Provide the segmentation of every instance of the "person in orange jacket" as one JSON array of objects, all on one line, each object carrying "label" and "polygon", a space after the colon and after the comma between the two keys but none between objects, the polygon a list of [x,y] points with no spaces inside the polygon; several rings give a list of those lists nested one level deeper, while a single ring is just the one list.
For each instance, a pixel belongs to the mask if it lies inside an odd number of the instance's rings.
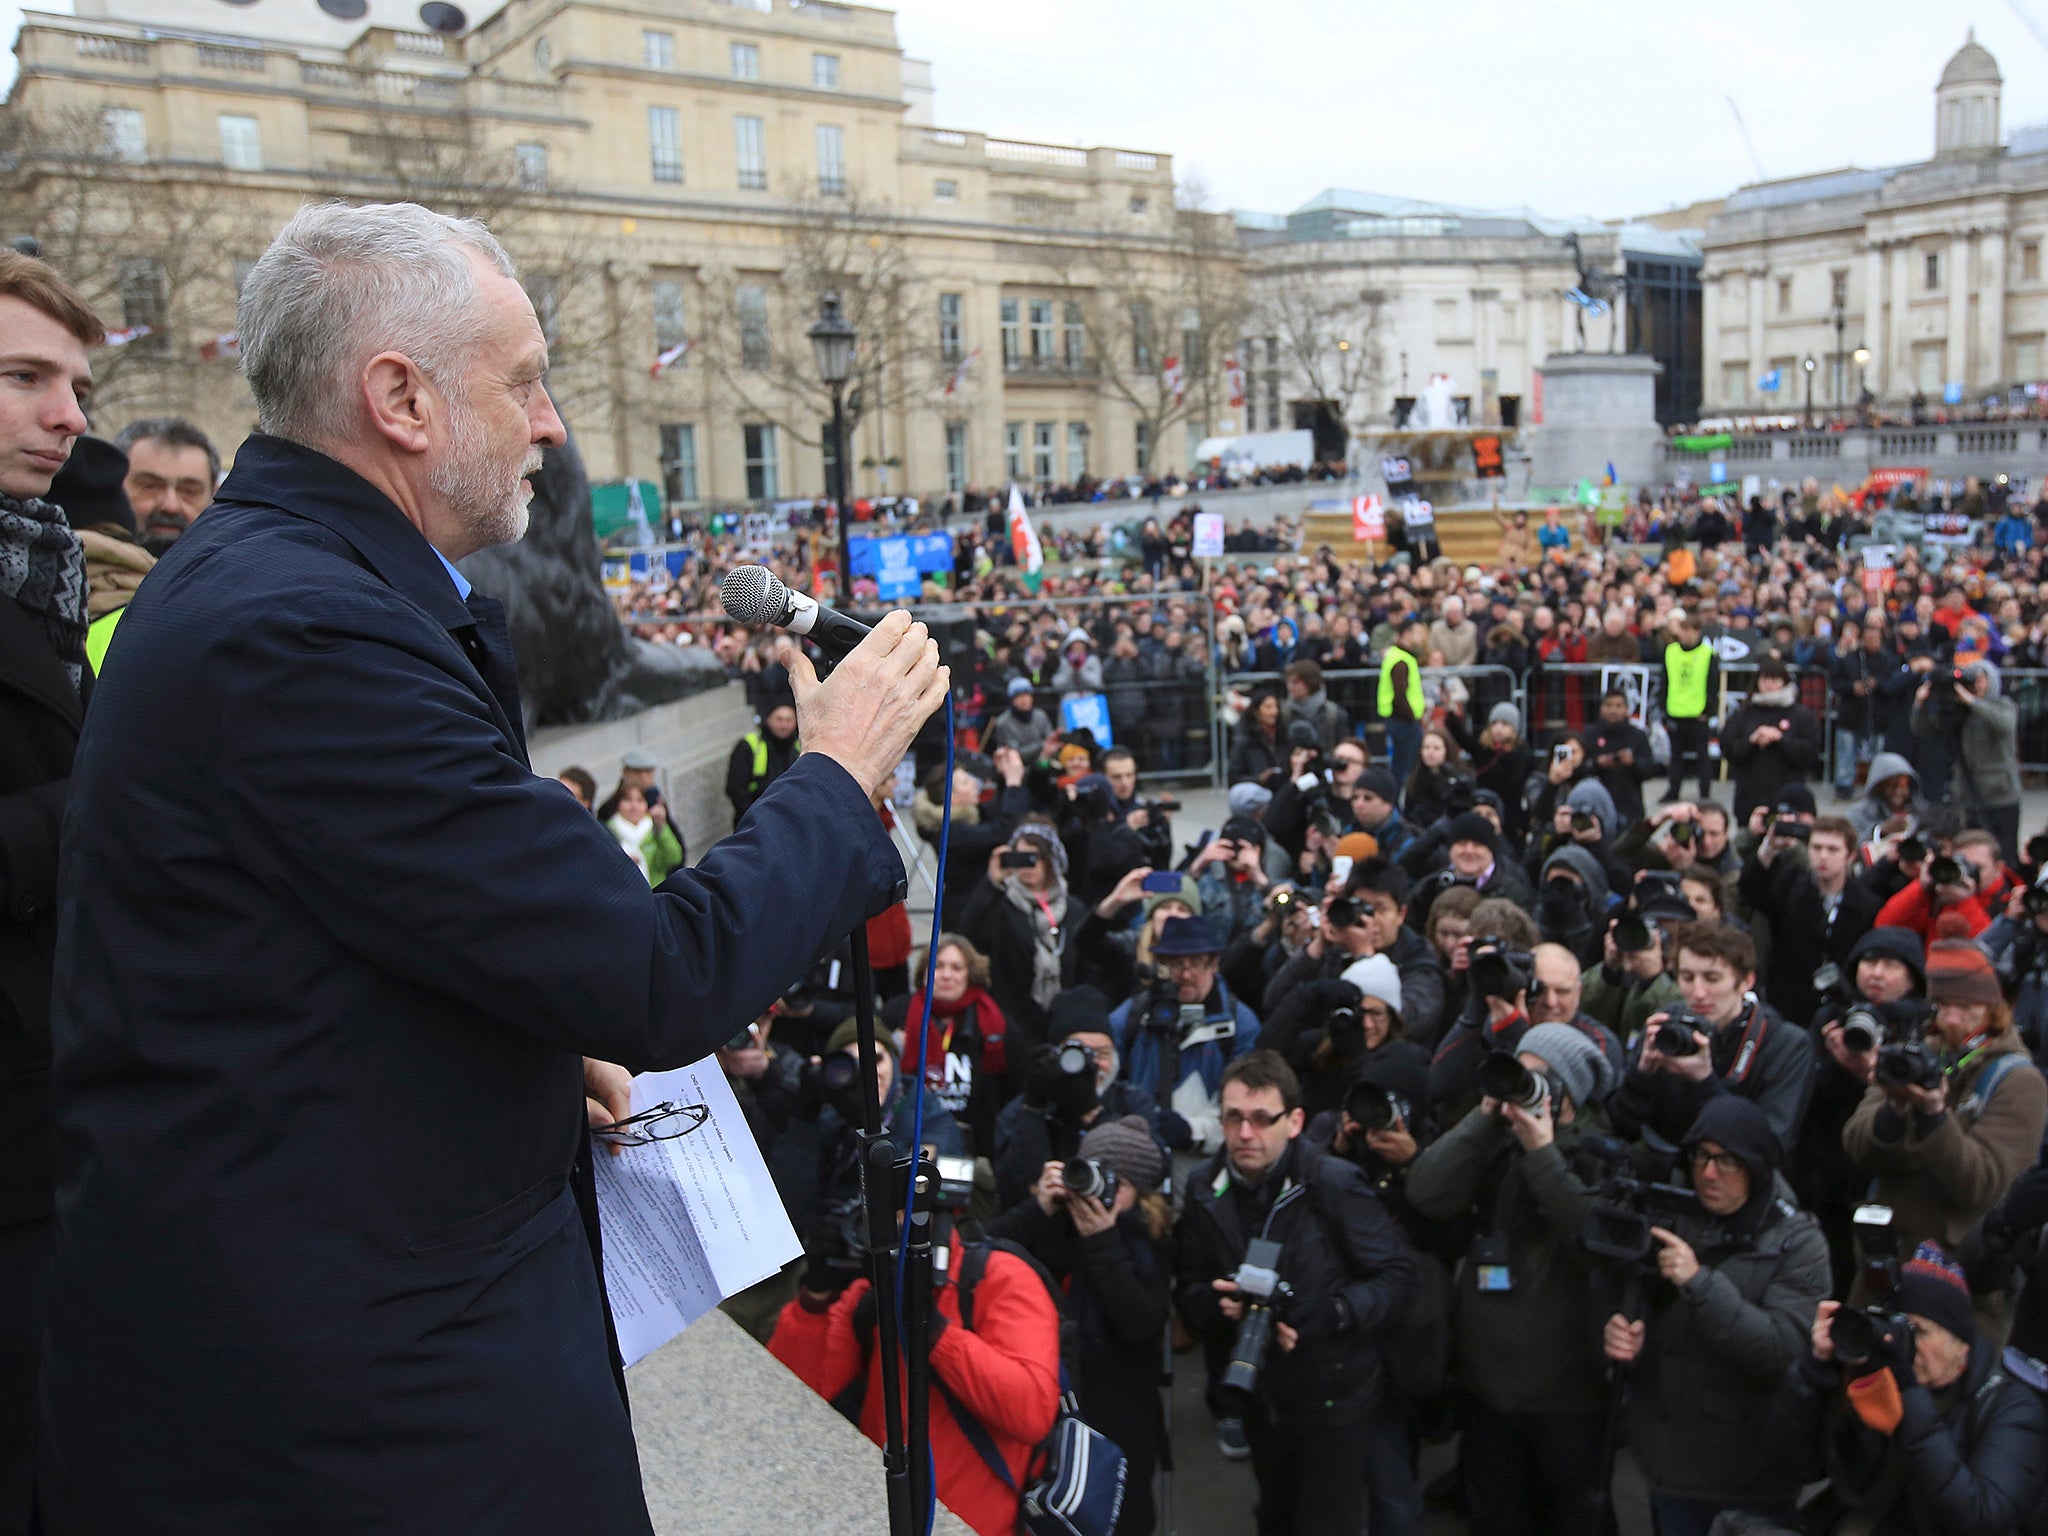
[{"label": "person in orange jacket", "polygon": [[1919,880],[1904,886],[1885,903],[1877,915],[1876,925],[1907,928],[1921,935],[1924,944],[1934,942],[1938,918],[1953,910],[1967,922],[1969,938],[1981,934],[2004,905],[2018,879],[2003,867],[1997,834],[1973,827],[1960,833],[1952,842],[1953,855],[1963,877],[1960,882],[1935,883],[1936,857],[1924,863]]},{"label": "person in orange jacket", "polygon": [[[964,1250],[956,1243],[948,1265],[940,1271],[932,1316],[930,1438],[938,1499],[980,1536],[1012,1536],[1018,1527],[1020,1494],[1002,1482],[973,1446],[956,1415],[962,1409],[976,1417],[1006,1463],[1017,1489],[1028,1485],[1036,1471],[1030,1465],[1035,1449],[1051,1433],[1059,1398],[1059,1317],[1045,1283],[1024,1259],[993,1248],[972,1294],[973,1329],[961,1325],[957,1287],[944,1277],[961,1269]],[[871,1440],[882,1443],[884,1427],[880,1366],[867,1279],[855,1280],[836,1301],[807,1274],[802,1291],[785,1306],[770,1344],[770,1352],[828,1401],[836,1399],[865,1372],[859,1424]]]}]

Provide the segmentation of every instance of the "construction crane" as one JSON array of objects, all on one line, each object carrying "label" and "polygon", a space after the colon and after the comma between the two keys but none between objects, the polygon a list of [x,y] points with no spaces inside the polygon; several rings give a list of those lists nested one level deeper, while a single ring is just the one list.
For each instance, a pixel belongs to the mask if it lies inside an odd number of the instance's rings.
[{"label": "construction crane", "polygon": [[1744,145],[1752,162],[1759,182],[1766,181],[1768,177],[1734,98],[1730,95],[1725,97]]},{"label": "construction crane", "polygon": [[2008,6],[2038,42],[2048,49],[2048,29],[2038,20],[2017,0],[2007,0]]}]

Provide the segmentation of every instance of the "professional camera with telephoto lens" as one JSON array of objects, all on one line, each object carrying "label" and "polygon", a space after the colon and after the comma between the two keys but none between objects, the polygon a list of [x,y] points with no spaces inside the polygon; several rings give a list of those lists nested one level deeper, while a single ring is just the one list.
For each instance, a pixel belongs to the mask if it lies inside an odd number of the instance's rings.
[{"label": "professional camera with telephoto lens", "polygon": [[1928,861],[1928,875],[1934,886],[1974,886],[1976,882],[1974,869],[1966,870],[1962,862],[1951,855],[1937,854]]},{"label": "professional camera with telephoto lens", "polygon": [[1398,1121],[1406,1125],[1412,1109],[1403,1095],[1373,1083],[1360,1081],[1355,1083],[1347,1090],[1343,1105],[1343,1113],[1364,1132],[1389,1130]]},{"label": "professional camera with telephoto lens", "polygon": [[1451,779],[1444,789],[1443,798],[1447,817],[1454,817],[1471,810],[1477,805],[1478,786],[1475,780],[1460,776]]},{"label": "professional camera with telephoto lens", "polygon": [[1088,1048],[1072,1040],[1038,1048],[1027,1066],[1024,1093],[1026,1103],[1062,1120],[1077,1123],[1098,1105],[1097,1064]]},{"label": "professional camera with telephoto lens", "polygon": [[1514,949],[1499,935],[1490,934],[1473,938],[1469,950],[1469,967],[1472,989],[1479,997],[1509,1001],[1527,992],[1534,980],[1534,963],[1532,954]]},{"label": "professional camera with telephoto lens", "polygon": [[1672,842],[1682,847],[1690,846],[1696,834],[1696,825],[1691,821],[1674,821],[1669,824],[1669,834]]},{"label": "professional camera with telephoto lens", "polygon": [[821,1107],[830,1107],[849,1126],[859,1125],[862,1118],[862,1098],[860,1086],[860,1066],[856,1057],[843,1051],[836,1051],[804,1064],[799,1075],[799,1102],[809,1109],[812,1119]]},{"label": "professional camera with telephoto lens", "polygon": [[1494,1050],[1481,1063],[1479,1078],[1482,1094],[1504,1105],[1513,1105],[1531,1114],[1539,1114],[1551,1098],[1552,1086],[1547,1079],[1534,1073],[1512,1051]]},{"label": "professional camera with telephoto lens", "polygon": [[1846,1050],[1860,1054],[1875,1051],[1887,1033],[1883,1020],[1869,1006],[1852,1006],[1843,1014],[1841,1022],[1843,1045]]},{"label": "professional camera with telephoto lens", "polygon": [[1715,1027],[1711,1020],[1684,1010],[1669,1013],[1657,1026],[1653,1035],[1653,1050],[1667,1057],[1689,1057],[1704,1049],[1705,1040],[1712,1037]]},{"label": "professional camera with telephoto lens", "polygon": [[1161,796],[1142,798],[1137,803],[1136,808],[1144,810],[1153,815],[1172,814],[1182,811],[1182,802],[1177,799]]},{"label": "professional camera with telephoto lens", "polygon": [[1154,969],[1140,966],[1139,978],[1147,984],[1147,1003],[1144,1018],[1144,1027],[1160,1035],[1178,1035],[1203,1023],[1208,1015],[1202,1002],[1183,1004],[1179,1001],[1177,988],[1170,974],[1163,969]]},{"label": "professional camera with telephoto lens", "polygon": [[1945,1072],[1937,1053],[1921,1039],[1898,1039],[1879,1045],[1872,1081],[1881,1088],[1900,1088],[1939,1089],[1945,1080]]},{"label": "professional camera with telephoto lens", "polygon": [[2029,918],[2037,918],[2048,913],[2048,872],[2044,872],[2034,883],[2025,888],[2022,894],[2022,909]]},{"label": "professional camera with telephoto lens", "polygon": [[1064,1163],[1062,1173],[1064,1185],[1070,1194],[1094,1198],[1107,1207],[1114,1201],[1118,1187],[1118,1177],[1114,1170],[1099,1160],[1077,1158]]},{"label": "professional camera with telephoto lens", "polygon": [[1600,825],[1597,817],[1590,813],[1574,811],[1570,819],[1570,826],[1573,833],[1577,835],[1598,831]]},{"label": "professional camera with telephoto lens", "polygon": [[1787,816],[1774,813],[1767,824],[1768,835],[1785,841],[1809,842],[1812,829],[1810,825]]},{"label": "professional camera with telephoto lens", "polygon": [[1270,1347],[1274,1322],[1283,1321],[1287,1303],[1292,1300],[1292,1289],[1278,1274],[1283,1245],[1260,1237],[1247,1243],[1245,1257],[1232,1278],[1246,1307],[1218,1386],[1227,1394],[1247,1400],[1253,1396]]},{"label": "professional camera with telephoto lens", "polygon": [[1831,960],[1820,965],[1813,974],[1812,985],[1816,996],[1824,1001],[1847,1004],[1856,998],[1840,966]]},{"label": "professional camera with telephoto lens", "polygon": [[1860,1370],[1880,1356],[1897,1358],[1902,1348],[1909,1349],[1912,1332],[1911,1320],[1897,1308],[1895,1301],[1900,1271],[1893,1214],[1889,1207],[1873,1204],[1858,1207],[1852,1220],[1860,1259],[1861,1276],[1870,1301],[1860,1309],[1844,1305],[1837,1309],[1829,1325],[1829,1337],[1835,1360],[1847,1370]]}]

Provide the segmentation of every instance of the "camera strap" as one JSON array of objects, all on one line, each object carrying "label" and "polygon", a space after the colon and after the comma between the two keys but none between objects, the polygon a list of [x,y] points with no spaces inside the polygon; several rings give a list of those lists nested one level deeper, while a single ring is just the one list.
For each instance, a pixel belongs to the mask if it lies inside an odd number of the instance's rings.
[{"label": "camera strap", "polygon": [[1735,1058],[1728,1071],[1723,1074],[1725,1081],[1738,1085],[1745,1082],[1760,1055],[1762,1042],[1768,1029],[1768,1016],[1760,1003],[1751,1002],[1750,1013]]}]

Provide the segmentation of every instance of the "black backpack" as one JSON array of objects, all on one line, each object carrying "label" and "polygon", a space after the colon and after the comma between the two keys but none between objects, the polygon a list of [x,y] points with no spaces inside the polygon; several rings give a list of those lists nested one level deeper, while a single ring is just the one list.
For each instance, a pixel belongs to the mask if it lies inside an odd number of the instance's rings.
[{"label": "black backpack", "polygon": [[[1435,1397],[1445,1388],[1451,1347],[1451,1302],[1448,1275],[1436,1257],[1416,1248],[1403,1231],[1403,1241],[1417,1281],[1400,1310],[1380,1330],[1382,1358],[1389,1384],[1410,1402],[1423,1402]],[[1327,1185],[1318,1175],[1322,1157],[1305,1158],[1301,1174],[1319,1220],[1333,1243],[1341,1220],[1328,1207]]]}]

